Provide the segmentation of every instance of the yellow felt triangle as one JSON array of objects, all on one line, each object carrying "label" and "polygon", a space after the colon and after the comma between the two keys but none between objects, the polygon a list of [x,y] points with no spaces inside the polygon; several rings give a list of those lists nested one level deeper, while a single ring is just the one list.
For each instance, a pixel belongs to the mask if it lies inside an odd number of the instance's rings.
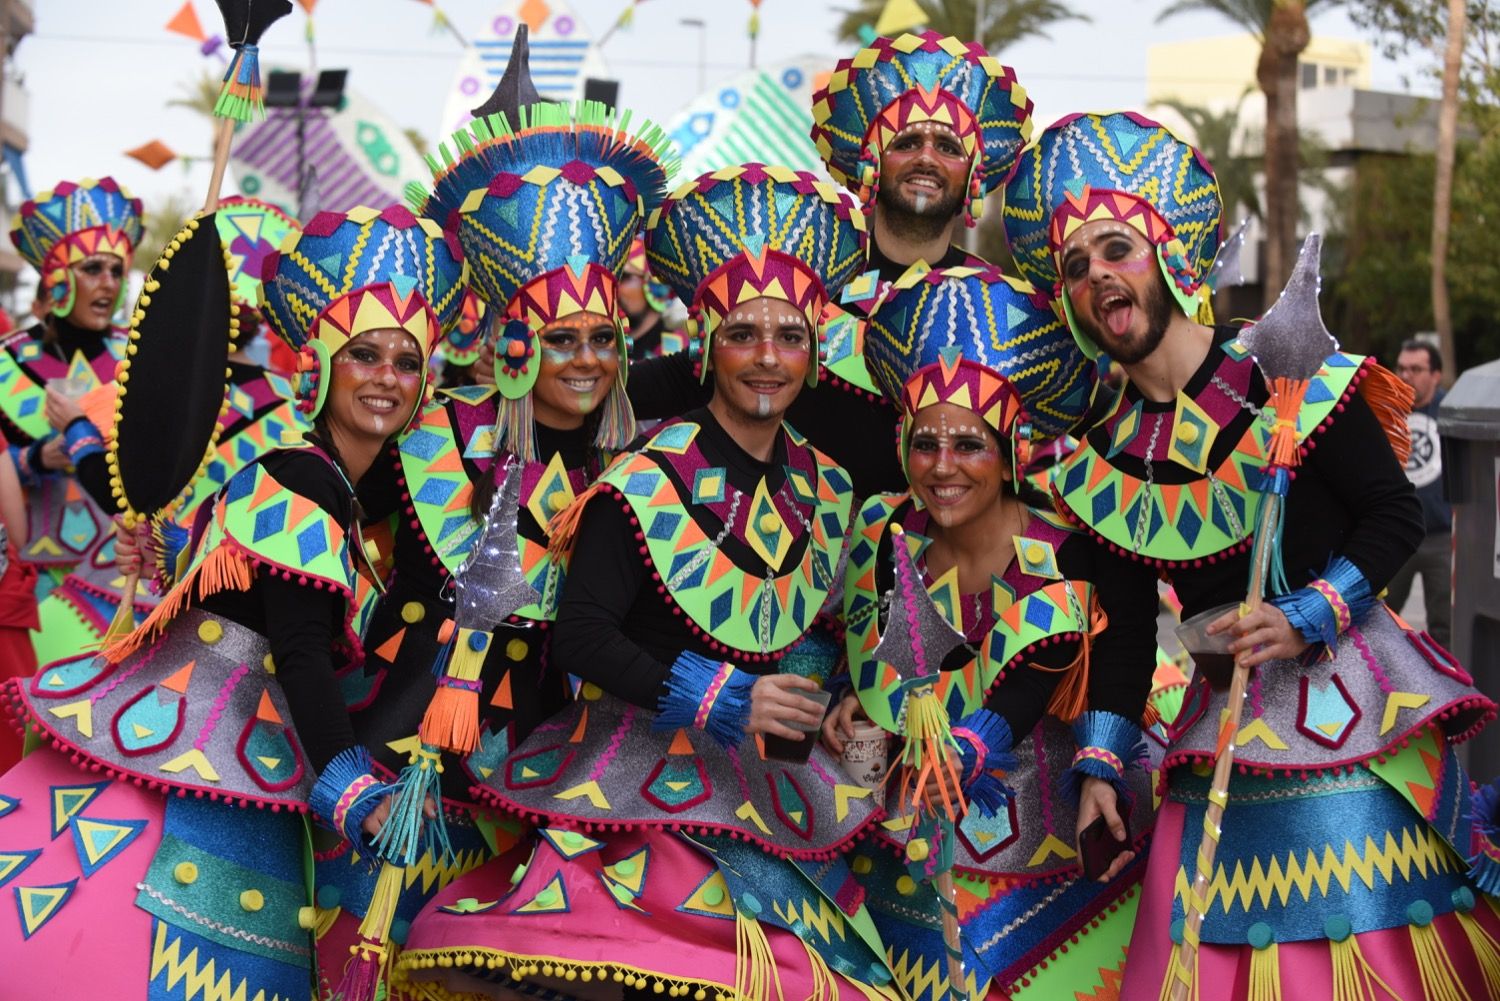
[{"label": "yellow felt triangle", "polygon": [[203,751],[195,748],[159,766],[161,771],[171,774],[175,774],[191,769],[198,773],[205,781],[216,782],[220,781],[220,776],[210,763]]},{"label": "yellow felt triangle", "polygon": [[611,810],[610,804],[596,781],[590,780],[553,795],[556,800],[568,801],[582,797],[587,799],[597,810]]}]

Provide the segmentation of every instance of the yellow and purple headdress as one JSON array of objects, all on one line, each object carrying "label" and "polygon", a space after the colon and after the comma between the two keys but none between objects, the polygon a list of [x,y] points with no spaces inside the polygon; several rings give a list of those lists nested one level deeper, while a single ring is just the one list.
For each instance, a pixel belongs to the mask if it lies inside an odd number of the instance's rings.
[{"label": "yellow and purple headdress", "polygon": [[1065,434],[1087,411],[1097,380],[1096,367],[1081,352],[1046,298],[1028,283],[989,266],[930,269],[920,261],[897,280],[883,288],[868,316],[864,354],[868,369],[885,396],[900,407],[905,417],[902,449],[904,458],[913,416],[928,406],[947,402],[974,412],[1003,440],[1012,440],[1020,466],[1028,461],[1031,442]]},{"label": "yellow and purple headdress", "polygon": [[[703,360],[700,377],[707,371],[709,337],[739,304],[761,296],[786,301],[806,319],[809,331],[816,339],[824,307],[865,266],[864,215],[835,187],[804,171],[752,163],[707,173],[677,190],[650,216],[645,237],[650,268],[689,308],[688,332]],[[807,377],[809,385],[817,382],[818,360],[815,350]]]},{"label": "yellow and purple headdress", "polygon": [[[1100,220],[1114,220],[1131,226],[1156,247],[1158,261],[1170,292],[1186,313],[1207,320],[1205,280],[1219,248],[1222,202],[1213,169],[1199,151],[1156,122],[1130,111],[1110,114],[1074,114],[1054,124],[1023,152],[1006,182],[1004,221],[1009,246],[1022,275],[1059,301],[1072,326],[1071,307],[1060,279],[1061,252],[1066,240],[1084,224]],[[1093,358],[1099,349],[1076,331],[1080,346]]]},{"label": "yellow and purple headdress", "polygon": [[[450,250],[439,226],[397,205],[381,210],[360,206],[343,213],[323,212],[286,237],[279,250],[266,256],[263,267],[262,310],[275,333],[299,354],[298,405],[311,419],[320,412],[326,399],[330,359],[340,348],[365,331],[400,328],[414,336],[423,354],[423,380],[428,377],[427,358],[459,317],[467,268]],[[421,412],[420,400],[411,418]]]},{"label": "yellow and purple headdress", "polygon": [[[97,180],[87,179],[79,183],[65,181],[23,203],[12,225],[11,239],[21,256],[41,273],[39,292],[55,315],[66,316],[73,308],[76,291],[72,278],[71,265],[95,254],[112,254],[121,258],[127,270],[142,234],[142,203],[108,176]],[[126,293],[125,283],[121,282],[121,297]]]},{"label": "yellow and purple headdress", "polygon": [[[632,131],[630,112],[616,113],[595,101],[573,105],[535,104],[520,108],[514,125],[502,112],[478,118],[440,147],[437,157],[428,159],[436,180],[430,196],[414,186],[407,195],[414,207],[441,224],[453,248],[470,262],[472,287],[498,317],[495,368],[497,391],[513,405],[503,407],[498,444],[526,460],[534,455],[529,395],[538,375],[539,334],[544,327],[580,313],[600,314],[614,322],[621,359],[627,355],[625,321],[617,302],[617,273],[626,261],[634,235],[651,208],[660,202],[676,162],[666,133],[646,120]],[[622,392],[626,369],[623,363],[602,417],[598,445],[609,448],[622,448],[634,434],[634,421]]]},{"label": "yellow and purple headdress", "polygon": [[978,45],[929,31],[876,40],[871,46],[838,63],[826,86],[814,94],[812,139],[833,177],[851,188],[862,188],[861,201],[869,207],[878,189],[880,157],[892,140],[915,125],[932,121],[952,129],[971,158],[968,217],[971,222],[979,217],[984,196],[998,185],[1031,135],[1033,105],[1012,71]]}]

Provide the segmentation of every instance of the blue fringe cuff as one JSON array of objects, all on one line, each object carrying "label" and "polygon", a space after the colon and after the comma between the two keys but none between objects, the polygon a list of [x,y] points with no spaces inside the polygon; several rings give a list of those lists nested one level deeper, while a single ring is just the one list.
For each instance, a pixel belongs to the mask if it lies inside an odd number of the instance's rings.
[{"label": "blue fringe cuff", "polygon": [[1348,559],[1340,556],[1331,560],[1322,576],[1305,587],[1270,600],[1281,611],[1293,627],[1311,644],[1322,644],[1322,651],[1331,651],[1337,643],[1339,636],[1368,612],[1376,600],[1365,577]]},{"label": "blue fringe cuff", "polygon": [[98,429],[85,417],[77,417],[69,424],[63,433],[64,439],[64,449],[71,463],[76,466],[80,460],[96,454],[103,454],[105,450],[102,436]]},{"label": "blue fringe cuff", "polygon": [[964,795],[970,804],[978,807],[984,816],[994,816],[1006,807],[1015,794],[994,772],[1009,774],[1017,768],[1017,762],[1011,751],[1014,741],[1008,721],[992,711],[981,708],[958,722],[951,731],[957,743]]},{"label": "blue fringe cuff", "polygon": [[689,727],[703,730],[725,747],[737,746],[743,738],[750,711],[749,694],[757,676],[740,671],[730,663],[716,661],[685,650],[674,662],[665,683],[653,729],[663,731]]},{"label": "blue fringe cuff", "polygon": [[1085,777],[1094,777],[1109,782],[1122,800],[1128,800],[1130,792],[1125,776],[1127,769],[1138,767],[1146,752],[1139,723],[1106,711],[1094,710],[1083,713],[1073,724],[1073,733],[1078,749],[1071,765],[1061,780],[1062,791],[1077,803]]},{"label": "blue fringe cuff", "polygon": [[373,763],[367,748],[357,744],[341,752],[330,761],[315,782],[309,797],[309,807],[319,820],[357,846],[369,848],[369,840],[362,829],[362,824],[386,796],[390,794],[392,787],[380,782],[372,775]]},{"label": "blue fringe cuff", "polygon": [[1487,842],[1492,851],[1486,852],[1483,848],[1467,860],[1469,864],[1469,876],[1480,890],[1492,896],[1500,893],[1500,779],[1488,785],[1480,786],[1474,790],[1471,800],[1473,831],[1479,841]]},{"label": "blue fringe cuff", "polygon": [[33,443],[27,446],[10,445],[8,449],[16,469],[21,485],[28,489],[36,489],[40,484],[40,475],[41,471],[39,455],[41,443]]}]

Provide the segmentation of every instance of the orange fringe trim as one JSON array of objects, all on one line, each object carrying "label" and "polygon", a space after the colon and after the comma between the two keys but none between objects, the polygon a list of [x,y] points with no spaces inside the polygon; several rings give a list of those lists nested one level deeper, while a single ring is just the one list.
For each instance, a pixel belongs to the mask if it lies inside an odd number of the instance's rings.
[{"label": "orange fringe trim", "polygon": [[112,663],[119,663],[161,632],[170,621],[190,607],[196,594],[198,600],[225,590],[245,591],[250,589],[254,578],[254,568],[247,559],[230,546],[223,544],[212,551],[169,592],[143,622],[130,633],[103,651],[104,658]]},{"label": "orange fringe trim", "polygon": [[478,749],[480,742],[478,692],[439,684],[429,702],[419,729],[420,738],[425,742],[457,754],[467,754]]},{"label": "orange fringe trim", "polygon": [[1311,380],[1277,377],[1271,380],[1271,394],[1268,407],[1276,416],[1276,421],[1268,446],[1268,464],[1288,469],[1297,466],[1300,460],[1296,418],[1303,404]]},{"label": "orange fringe trim", "polygon": [[1046,668],[1035,664],[1031,666],[1044,671],[1061,672],[1063,676],[1045,710],[1065,723],[1072,723],[1086,710],[1088,701],[1087,695],[1090,672],[1090,655],[1092,643],[1108,625],[1108,619],[1100,604],[1097,593],[1091,597],[1087,630],[1080,640],[1079,651],[1074,660],[1061,668]]},{"label": "orange fringe trim", "polygon": [[1414,391],[1396,375],[1377,363],[1370,361],[1366,375],[1358,385],[1358,392],[1377,418],[1398,461],[1404,466],[1410,454],[1410,437],[1408,419],[1414,400]]},{"label": "orange fringe trim", "polygon": [[581,493],[565,508],[552,517],[545,528],[549,537],[548,554],[555,559],[569,555],[573,546],[585,506],[602,487],[601,483],[596,482]]}]

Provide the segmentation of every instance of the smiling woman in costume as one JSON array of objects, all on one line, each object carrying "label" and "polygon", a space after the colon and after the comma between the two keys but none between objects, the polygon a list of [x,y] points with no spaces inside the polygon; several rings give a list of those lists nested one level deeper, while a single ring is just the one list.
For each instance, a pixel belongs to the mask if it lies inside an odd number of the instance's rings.
[{"label": "smiling woman in costume", "polygon": [[[456,314],[464,274],[433,224],[395,207],[320,214],[266,263],[268,314],[278,335],[300,350],[304,363],[297,394],[316,429],[242,469],[162,558],[175,582],[148,620],[107,653],[57,662],[6,690],[8,709],[50,742],[0,779],[0,872],[13,879],[19,920],[0,924],[0,954],[23,959],[7,966],[7,986],[19,995],[140,999],[161,996],[184,978],[211,976],[238,996],[308,997],[313,969],[313,942],[298,913],[308,903],[304,814],[310,809],[347,838],[363,843],[382,825],[389,788],[374,778],[345,713],[335,670],[362,654],[353,626],[356,565],[365,559],[355,516],[354,487],[392,435],[414,417],[424,398],[427,355]],[[132,383],[134,392],[169,391]],[[196,376],[223,379],[223,369]]]},{"label": "smiling woman in costume", "polygon": [[[480,834],[470,786],[489,777],[532,729],[562,708],[571,694],[566,673],[547,668],[550,627],[568,563],[548,557],[548,521],[572,501],[636,433],[624,387],[625,335],[615,279],[634,232],[666,194],[660,130],[639,120],[634,135],[620,130],[618,116],[589,106],[531,105],[515,115],[485,117],[442,149],[458,148],[419,205],[426,216],[447,226],[447,237],[472,264],[473,289],[496,320],[499,350],[492,384],[441,389],[418,423],[383,455],[359,492],[368,517],[383,520],[396,511],[395,577],[370,619],[365,664],[344,679],[356,731],[385,775],[402,771],[441,680],[433,670],[466,657],[477,688],[478,729],[467,755],[445,754],[441,786],[454,862],[425,860],[444,876],[407,885],[396,918],[407,923],[448,880],[515,844],[521,824]],[[533,600],[487,631],[462,631],[450,642],[456,612],[453,579],[481,539],[499,485],[514,465],[521,476],[519,503],[494,515],[515,520],[521,563]],[[376,875],[346,852],[320,861],[317,879],[328,903],[334,890],[347,913],[369,897]],[[537,218],[558,231],[529,255],[516,254]],[[337,928],[321,942],[335,955],[344,936]]]},{"label": "smiling woman in costume", "polygon": [[[132,255],[142,235],[142,204],[110,178],[62,183],[22,204],[10,236],[21,255],[41,273],[37,302],[46,309],[42,322],[0,340],[0,422],[28,497],[29,533],[21,558],[42,568],[38,589],[40,628],[32,636],[39,664],[69,656],[98,643],[118,606],[120,575],[114,564],[109,517],[118,509],[110,489],[103,430],[113,402],[100,387],[111,386],[126,344],[125,332],[111,325],[123,302]],[[152,607],[143,589],[136,610]],[[88,414],[79,400],[93,390]]]},{"label": "smiling woman in costume", "polygon": [[[855,520],[844,597],[852,692],[824,724],[825,740],[840,749],[857,711],[891,732],[901,733],[904,693],[872,655],[894,602],[893,546],[906,545],[935,603],[965,640],[947,656],[939,689],[958,743],[969,813],[958,823],[954,870],[966,891],[961,943],[978,995],[1051,998],[1100,990],[1104,970],[1119,970],[1130,932],[1131,898],[1144,866],[1125,855],[1097,883],[1082,876],[1076,851],[1077,790],[1089,780],[1077,748],[1101,742],[1094,731],[1108,714],[1145,696],[1117,666],[1152,654],[1155,633],[1118,622],[1089,538],[1071,531],[1015,473],[1036,445],[1066,432],[1089,408],[1095,373],[1047,302],[1028,284],[986,267],[931,270],[919,264],[882,293],[871,310],[864,351],[874,378],[902,413],[901,456],[912,490],[870,499]],[[945,982],[946,958],[938,903],[922,867],[873,844],[854,858],[878,927],[906,993],[926,1001]],[[1139,766],[1121,770],[1115,784],[1137,806],[1132,847],[1141,846],[1151,815],[1150,775]],[[876,836],[898,850],[917,835],[893,781],[886,802],[892,815]],[[1135,735],[1118,755],[1131,765]],[[1073,958],[1056,953],[1073,936]],[[1113,834],[1126,838],[1123,820]]]},{"label": "smiling woman in costume", "polygon": [[452,884],[418,920],[402,962],[415,977],[455,989],[477,978],[564,978],[564,989],[601,978],[634,990],[722,996],[825,998],[839,988],[879,994],[890,979],[855,882],[835,855],[872,820],[867,790],[839,781],[837,765],[819,748],[807,765],[762,759],[760,740],[796,739],[821,721],[820,707],[797,694],[820,687],[805,674],[828,675],[837,652],[808,638],[831,589],[852,500],[846,475],[782,422],[787,406],[817,376],[816,329],[822,307],[863,261],[861,218],[836,191],[801,172],[752,164],[707,175],[679,189],[654,215],[646,237],[652,268],[692,308],[714,386],[710,405],[659,427],[619,458],[563,525],[578,519],[572,564],[553,636],[553,664],[584,679],[580,700],[525,741],[479,790],[488,800],[543,827],[525,871],[488,865]]}]

